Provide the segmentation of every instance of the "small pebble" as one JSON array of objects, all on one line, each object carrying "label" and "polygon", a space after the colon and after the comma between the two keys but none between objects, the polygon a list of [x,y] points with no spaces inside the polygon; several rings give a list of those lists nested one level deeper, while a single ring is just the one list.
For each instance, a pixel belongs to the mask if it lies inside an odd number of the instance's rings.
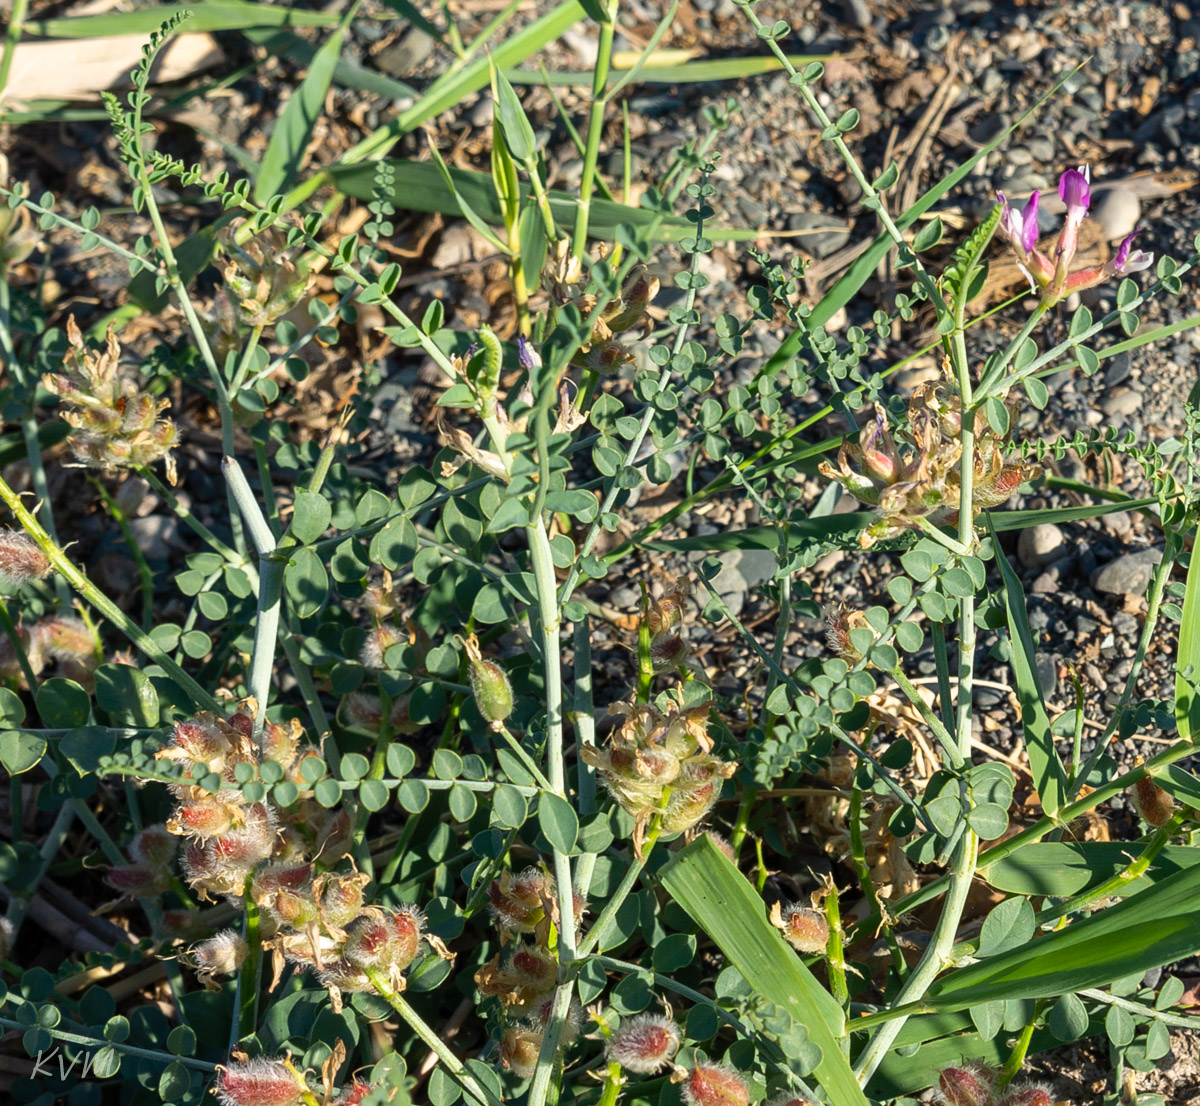
[{"label": "small pebble", "polygon": [[1018,558],[1023,566],[1030,568],[1046,566],[1064,556],[1067,551],[1063,531],[1054,523],[1045,523],[1026,528],[1021,532],[1018,543]]}]

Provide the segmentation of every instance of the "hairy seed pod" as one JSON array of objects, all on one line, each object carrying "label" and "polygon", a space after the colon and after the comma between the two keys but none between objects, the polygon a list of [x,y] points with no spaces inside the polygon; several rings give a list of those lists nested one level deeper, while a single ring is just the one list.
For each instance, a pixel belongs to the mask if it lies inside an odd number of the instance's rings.
[{"label": "hairy seed pod", "polygon": [[1142,818],[1152,827],[1160,827],[1168,823],[1175,813],[1175,802],[1171,794],[1161,787],[1148,775],[1135,783],[1129,793],[1135,807]]},{"label": "hairy seed pod", "polygon": [[638,1074],[655,1074],[671,1063],[682,1041],[679,1027],[668,1016],[644,1014],[623,1021],[608,1041],[606,1050],[609,1060],[618,1063],[623,1069]]},{"label": "hairy seed pod", "polygon": [[175,854],[178,843],[163,825],[145,826],[134,838],[130,846],[130,854],[138,862],[152,867],[169,865]]},{"label": "hairy seed pod", "polygon": [[216,1093],[223,1106],[298,1106],[303,1088],[298,1084],[295,1076],[282,1063],[260,1057],[243,1063],[235,1063],[220,1071],[216,1086]]},{"label": "hairy seed pod", "polygon": [[483,718],[494,726],[500,727],[513,711],[513,691],[506,672],[499,664],[482,656],[477,638],[472,633],[466,640],[465,646],[468,659],[468,674],[476,706]]},{"label": "hairy seed pod", "polygon": [[52,567],[48,557],[34,541],[22,532],[4,528],[0,533],[0,586],[10,591],[32,580],[45,578],[50,572]]},{"label": "hairy seed pod", "polygon": [[544,1035],[541,1031],[529,1026],[519,1025],[506,1027],[500,1043],[500,1063],[503,1068],[510,1070],[519,1077],[524,1079],[531,1078],[535,1070]]},{"label": "hairy seed pod", "polygon": [[784,907],[776,902],[771,910],[771,923],[782,931],[784,938],[801,954],[825,953],[831,931],[827,919],[821,911],[793,904]]},{"label": "hairy seed pod", "polygon": [[747,1083],[738,1073],[728,1066],[714,1063],[697,1063],[682,1084],[682,1094],[688,1106],[749,1106],[749,1089]]},{"label": "hairy seed pod", "polygon": [[189,953],[190,959],[200,977],[206,981],[217,975],[229,975],[235,973],[244,962],[248,953],[248,946],[237,931],[227,928],[208,939],[193,946]]},{"label": "hairy seed pod", "polygon": [[1000,1102],[1000,1106],[1054,1106],[1055,1097],[1049,1088],[1041,1084],[1033,1084],[1025,1083],[1009,1089]]},{"label": "hairy seed pod", "polygon": [[995,1099],[994,1088],[995,1084],[992,1073],[977,1065],[966,1065],[944,1069],[939,1076],[938,1086],[939,1090],[938,1101],[941,1106],[993,1106]]}]

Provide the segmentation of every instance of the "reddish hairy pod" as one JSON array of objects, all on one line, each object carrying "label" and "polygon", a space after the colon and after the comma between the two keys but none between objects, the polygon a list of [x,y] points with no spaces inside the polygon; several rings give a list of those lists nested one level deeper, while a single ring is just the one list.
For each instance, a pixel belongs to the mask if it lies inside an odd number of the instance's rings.
[{"label": "reddish hairy pod", "polygon": [[245,960],[248,950],[248,945],[234,929],[227,929],[192,947],[190,951],[190,958],[198,974],[205,979],[210,979],[216,975],[229,975],[237,971]]},{"label": "reddish hairy pod", "polygon": [[135,836],[130,847],[130,853],[135,860],[152,867],[165,866],[169,864],[176,852],[177,842],[163,825],[145,827]]},{"label": "reddish hairy pod", "polygon": [[502,1067],[513,1072],[521,1078],[530,1078],[534,1073],[544,1034],[531,1026],[509,1026],[505,1031],[500,1042],[500,1062]]},{"label": "reddish hairy pod", "polygon": [[1001,1101],[1000,1106],[1054,1106],[1055,1098],[1049,1088],[1040,1084],[1022,1084],[1009,1090]]},{"label": "reddish hairy pod", "polygon": [[993,1074],[980,1066],[973,1065],[945,1068],[939,1076],[939,1092],[938,1101],[941,1106],[993,1106],[995,1099]]},{"label": "reddish hairy pod", "polygon": [[668,1016],[644,1014],[623,1021],[607,1043],[607,1055],[624,1069],[637,1074],[652,1074],[660,1071],[672,1061],[680,1046],[681,1038],[679,1027]]},{"label": "reddish hairy pod", "polygon": [[1147,776],[1136,782],[1130,792],[1130,796],[1139,814],[1151,827],[1162,827],[1173,817],[1175,810],[1175,803],[1172,795],[1156,783],[1151,777]]},{"label": "reddish hairy pod", "polygon": [[223,1106],[298,1106],[303,1088],[298,1084],[295,1076],[281,1062],[257,1058],[243,1063],[234,1063],[219,1072],[216,1088],[216,1093]]},{"label": "reddish hairy pod", "polygon": [[22,532],[9,529],[0,530],[0,584],[10,590],[30,581],[48,576],[52,566],[47,556],[34,541]]},{"label": "reddish hairy pod", "polygon": [[747,1083],[738,1073],[728,1066],[714,1063],[698,1063],[688,1075],[682,1086],[683,1095],[688,1106],[749,1106],[749,1089]]},{"label": "reddish hairy pod", "polygon": [[784,907],[776,903],[771,910],[771,923],[782,931],[784,938],[799,952],[806,954],[825,953],[830,934],[828,922],[823,912],[795,904]]}]

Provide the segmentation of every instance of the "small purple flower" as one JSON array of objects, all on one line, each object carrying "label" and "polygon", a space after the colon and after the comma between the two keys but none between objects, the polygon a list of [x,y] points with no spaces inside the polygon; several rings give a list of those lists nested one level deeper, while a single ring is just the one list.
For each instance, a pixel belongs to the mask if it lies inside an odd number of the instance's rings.
[{"label": "small purple flower", "polygon": [[524,335],[518,335],[517,343],[518,347],[518,360],[521,367],[527,371],[531,371],[541,366],[541,358]]},{"label": "small purple flower", "polygon": [[1067,207],[1067,222],[1078,225],[1086,215],[1090,204],[1090,167],[1085,165],[1077,169],[1068,169],[1062,174],[1059,184],[1059,195]]},{"label": "small purple flower", "polygon": [[1140,231],[1135,230],[1123,239],[1111,264],[1114,273],[1121,276],[1148,268],[1153,264],[1154,255],[1141,250],[1135,250],[1131,252],[1131,246],[1134,239]]},{"label": "small purple flower", "polygon": [[1037,211],[1040,194],[1035,190],[1020,213],[1010,206],[1003,193],[996,193],[1002,205],[1001,228],[1006,236],[1027,255],[1033,250],[1037,243],[1038,233]]}]

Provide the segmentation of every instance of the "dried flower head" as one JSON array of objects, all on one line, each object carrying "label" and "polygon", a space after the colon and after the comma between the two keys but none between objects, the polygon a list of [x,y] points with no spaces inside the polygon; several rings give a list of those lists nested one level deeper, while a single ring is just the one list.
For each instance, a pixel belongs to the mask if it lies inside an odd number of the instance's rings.
[{"label": "dried flower head", "polygon": [[623,1021],[607,1042],[607,1057],[626,1070],[638,1074],[655,1074],[670,1064],[680,1047],[681,1035],[679,1028],[672,1019],[664,1015],[642,1014]]},{"label": "dried flower head", "polygon": [[271,325],[294,307],[308,289],[310,275],[296,264],[302,249],[288,246],[285,231],[279,227],[268,228],[243,244],[237,242],[238,229],[246,220],[235,220],[217,232],[217,240],[226,258],[223,274],[227,286],[241,313],[241,321],[244,325],[254,327]]},{"label": "dried flower head", "polygon": [[48,557],[34,541],[22,532],[4,528],[0,533],[0,586],[9,592],[28,582],[48,576],[52,568]]},{"label": "dried flower head", "polygon": [[826,951],[830,934],[828,921],[822,911],[792,903],[785,907],[777,901],[772,907],[770,918],[772,924],[781,930],[785,939],[799,952],[805,954],[818,954]]},{"label": "dried flower head", "polygon": [[75,459],[82,465],[108,470],[145,467],[163,460],[170,483],[176,483],[175,465],[171,452],[178,440],[174,422],[159,417],[169,404],[142,391],[136,381],[120,372],[120,346],[110,326],[103,354],[89,351],[72,316],[67,323],[67,335],[71,348],[64,362],[64,372],[44,375],[43,385],[63,401],[62,417],[74,430],[69,440]]},{"label": "dried flower head", "polygon": [[260,1057],[240,1063],[234,1063],[219,1071],[215,1092],[223,1106],[299,1106],[306,1088],[291,1070],[281,1062]]},{"label": "dried flower head", "polygon": [[726,1065],[705,1062],[696,1064],[682,1084],[682,1093],[687,1106],[749,1106],[749,1086],[741,1075]]}]

